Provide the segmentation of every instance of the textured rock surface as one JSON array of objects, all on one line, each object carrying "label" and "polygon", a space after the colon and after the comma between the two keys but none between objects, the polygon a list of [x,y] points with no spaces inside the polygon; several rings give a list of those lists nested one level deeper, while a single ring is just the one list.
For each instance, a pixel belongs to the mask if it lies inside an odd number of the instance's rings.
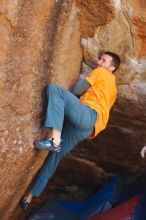
[{"label": "textured rock surface", "polygon": [[[111,113],[111,117],[107,129],[103,132],[92,142],[87,141],[82,143],[72,152],[70,156],[63,160],[55,176],[51,181],[47,190],[45,191],[40,199],[36,199],[30,208],[24,212],[16,207],[21,196],[22,196],[47,154],[35,152],[31,145],[34,138],[43,136],[45,132],[41,130],[46,102],[45,89],[46,85],[52,82],[56,82],[68,89],[78,76],[81,59],[79,28],[74,0],[56,0],[51,1],[43,0],[20,1],[14,0],[0,1],[0,32],[1,36],[0,41],[0,90],[1,94],[0,107],[1,156],[0,157],[0,218],[5,219],[23,219],[49,195],[64,198],[84,198],[99,187],[108,177],[114,173],[126,175],[145,169],[146,161],[141,159],[139,153],[141,148],[146,142],[146,55],[146,4],[145,0],[113,0],[104,1],[88,0],[84,1],[80,0],[76,0],[77,11],[80,22],[81,42],[83,54],[83,58],[86,63],[91,65],[95,62],[98,53],[104,50],[110,50],[119,54],[122,59],[121,69],[117,73],[117,80],[119,92],[117,101]],[[16,214],[12,214],[16,208]]]},{"label": "textured rock surface", "polygon": [[32,146],[33,139],[42,135],[40,131],[42,127],[42,116],[44,112],[44,105],[46,100],[45,91],[45,86],[52,82],[56,82],[65,87],[68,88],[78,76],[80,67],[81,57],[80,41],[79,28],[74,1],[60,1],[36,0],[28,1],[18,0],[10,1],[0,1],[0,32],[1,36],[0,43],[0,91],[1,95],[0,106],[0,122],[1,144],[0,169],[0,219],[7,219],[15,208],[20,198],[28,186],[36,172],[42,163],[46,155],[45,153],[37,155]]}]

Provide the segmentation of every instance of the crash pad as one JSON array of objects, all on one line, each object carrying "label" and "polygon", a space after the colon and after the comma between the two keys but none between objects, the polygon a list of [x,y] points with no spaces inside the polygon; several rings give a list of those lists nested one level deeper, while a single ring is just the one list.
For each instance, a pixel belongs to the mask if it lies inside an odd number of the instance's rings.
[{"label": "crash pad", "polygon": [[146,212],[145,214],[146,206],[146,192],[144,174],[139,174],[133,175],[127,179],[116,176],[112,178],[100,189],[89,198],[85,200],[81,201],[59,200],[53,199],[49,199],[37,210],[28,217],[28,220],[87,220],[85,219],[92,220],[131,220],[133,215],[135,220],[146,220]]},{"label": "crash pad", "polygon": [[[137,205],[139,198],[139,196],[137,196],[133,198],[128,201],[123,203],[120,205],[119,205],[104,213],[98,214],[92,217],[87,219],[88,220],[132,220],[132,218],[131,218],[133,213],[134,213],[136,205]],[[134,219],[137,220],[139,219]]]},{"label": "crash pad", "polygon": [[88,217],[93,216],[94,214],[103,212],[109,210],[115,202],[121,181],[121,178],[116,176],[117,177],[114,177],[107,183],[97,192],[87,199],[82,201],[75,201],[55,200],[49,199],[37,210],[27,219],[30,220],[39,220],[37,219],[46,220],[50,220],[48,219],[57,220],[84,220]]}]

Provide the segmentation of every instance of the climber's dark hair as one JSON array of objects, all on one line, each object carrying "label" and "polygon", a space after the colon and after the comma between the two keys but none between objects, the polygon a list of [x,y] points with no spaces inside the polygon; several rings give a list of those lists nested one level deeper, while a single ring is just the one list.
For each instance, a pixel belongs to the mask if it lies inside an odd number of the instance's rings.
[{"label": "climber's dark hair", "polygon": [[112,57],[112,63],[115,68],[116,69],[112,72],[114,72],[118,69],[121,62],[120,57],[116,54],[112,52],[108,51],[107,51],[103,53]]}]

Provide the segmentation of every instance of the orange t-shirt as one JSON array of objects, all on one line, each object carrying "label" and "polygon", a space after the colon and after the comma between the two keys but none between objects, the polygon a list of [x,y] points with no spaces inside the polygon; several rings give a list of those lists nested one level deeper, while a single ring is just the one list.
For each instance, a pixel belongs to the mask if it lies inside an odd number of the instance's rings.
[{"label": "orange t-shirt", "polygon": [[98,67],[90,73],[89,74],[85,79],[88,81],[91,86],[90,88],[86,90],[82,96],[80,97],[80,101],[89,106],[97,112],[97,119],[95,124],[95,128],[93,134],[88,138],[93,138],[101,131],[106,127],[109,117],[109,113],[111,108],[115,101],[117,93],[116,82],[115,75],[110,72],[104,68],[102,67]]}]

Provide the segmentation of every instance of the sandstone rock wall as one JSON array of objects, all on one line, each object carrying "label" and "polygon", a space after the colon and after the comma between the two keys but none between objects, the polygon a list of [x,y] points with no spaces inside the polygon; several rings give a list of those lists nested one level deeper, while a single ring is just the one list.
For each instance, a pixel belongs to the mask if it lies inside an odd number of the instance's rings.
[{"label": "sandstone rock wall", "polygon": [[[114,173],[126,175],[145,169],[146,161],[141,159],[139,153],[141,148],[146,142],[146,64],[146,4],[145,0],[85,0],[76,0],[76,6],[74,0],[54,0],[50,1],[46,0],[0,0],[0,32],[1,36],[0,41],[0,90],[1,94],[0,107],[0,123],[1,145],[0,168],[0,218],[5,219],[24,219],[22,212],[17,206],[19,200],[27,188],[46,156],[46,153],[39,153],[34,150],[32,146],[32,141],[37,137],[42,137],[44,134],[42,127],[46,103],[45,88],[50,83],[56,82],[66,88],[70,87],[78,76],[80,68],[81,57],[80,40],[80,34],[81,32],[81,42],[83,58],[87,64],[92,65],[97,58],[97,54],[105,50],[109,50],[117,53],[121,56],[122,64],[120,70],[117,72],[118,96],[117,102],[112,110],[108,128],[103,132],[92,142],[87,141],[82,143],[72,152],[70,156],[63,160],[54,179],[49,186],[49,195],[51,190],[56,196],[55,187],[64,193],[63,199],[66,195],[67,189],[71,199],[72,195],[71,189],[76,189],[75,194],[83,198]],[[12,214],[16,207],[18,213]],[[78,19],[80,22],[80,32],[79,31],[79,26]]]},{"label": "sandstone rock wall", "polygon": [[52,82],[58,83],[68,89],[78,76],[80,68],[81,56],[79,26],[77,18],[75,5],[73,0],[57,0],[59,1],[37,0],[13,0],[4,0],[0,2],[0,65],[0,91],[1,95],[0,104],[0,128],[1,144],[0,167],[0,219],[8,219],[14,210],[20,198],[28,186],[47,154],[39,154],[33,149],[32,144],[34,138],[43,136],[42,128],[44,108],[46,102],[45,87]]}]

